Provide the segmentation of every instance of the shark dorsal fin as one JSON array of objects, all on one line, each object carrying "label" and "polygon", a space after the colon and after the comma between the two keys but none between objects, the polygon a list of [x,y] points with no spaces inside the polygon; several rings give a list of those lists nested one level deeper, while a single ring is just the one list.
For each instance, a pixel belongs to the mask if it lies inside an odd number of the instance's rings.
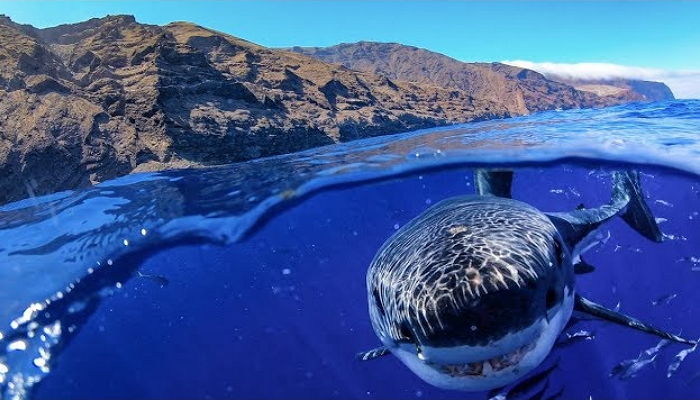
[{"label": "shark dorsal fin", "polygon": [[513,172],[506,170],[496,170],[476,169],[474,173],[474,180],[477,194],[484,196],[490,195],[507,198],[511,198],[511,191],[513,176]]}]

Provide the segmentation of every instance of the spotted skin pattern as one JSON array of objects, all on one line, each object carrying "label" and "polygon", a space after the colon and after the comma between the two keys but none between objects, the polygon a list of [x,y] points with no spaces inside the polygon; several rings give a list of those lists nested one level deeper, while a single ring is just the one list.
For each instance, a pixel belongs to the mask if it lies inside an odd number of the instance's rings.
[{"label": "spotted skin pattern", "polygon": [[[573,275],[564,264],[571,263],[566,258],[558,231],[543,213],[523,202],[490,196],[462,196],[440,202],[395,233],[382,247],[371,264],[367,276],[370,316],[375,331],[386,345],[417,340],[427,345],[441,337],[459,338],[462,333],[488,326],[489,319],[501,321],[497,325],[515,330],[546,314],[545,294],[550,287],[572,287]],[[492,340],[509,333],[505,331],[496,332],[484,329],[482,339]],[[509,318],[523,320],[520,325],[502,320]],[[460,332],[448,332],[456,329]]]}]

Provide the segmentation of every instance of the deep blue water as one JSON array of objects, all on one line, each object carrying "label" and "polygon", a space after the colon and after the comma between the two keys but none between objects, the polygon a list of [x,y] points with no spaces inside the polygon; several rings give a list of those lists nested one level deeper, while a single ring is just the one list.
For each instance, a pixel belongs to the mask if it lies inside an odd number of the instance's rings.
[{"label": "deep blue water", "polygon": [[[635,105],[610,109],[543,113],[535,116],[385,137],[206,171],[176,171],[127,177],[83,191],[29,200],[0,208],[0,361],[8,367],[0,387],[5,398],[22,391],[8,384],[17,373],[35,399],[232,398],[485,399],[486,395],[441,390],[424,383],[392,356],[364,363],[354,360],[354,353],[379,345],[367,315],[365,272],[376,251],[395,230],[441,199],[473,192],[472,171],[476,165],[506,165],[516,170],[513,196],[546,211],[567,211],[582,203],[591,206],[607,203],[610,195],[609,170],[637,165],[650,206],[667,238],[662,244],[651,243],[616,219],[601,230],[601,244],[587,253],[587,260],[597,271],[577,278],[578,291],[610,308],[619,303],[622,311],[689,338],[700,337],[699,285],[700,243],[700,163],[700,102]],[[628,381],[608,377],[613,366],[658,343],[657,338],[603,322],[585,321],[568,331],[586,329],[595,332],[595,339],[556,349],[549,358],[560,363],[549,379],[549,394],[564,388],[562,399],[700,399],[700,379],[691,379],[700,369],[700,353],[690,354],[674,376],[666,378],[666,368],[682,345],[670,345],[653,364]],[[35,315],[21,318],[28,306],[54,299]],[[38,340],[45,327],[53,327],[61,321],[61,334]],[[667,304],[653,305],[651,301],[668,294],[678,294]],[[6,347],[18,340],[26,341],[27,350],[10,350]],[[33,359],[50,353],[43,373]],[[137,270],[143,274],[166,277],[169,284],[136,275]],[[30,389],[31,377],[41,380]]]}]

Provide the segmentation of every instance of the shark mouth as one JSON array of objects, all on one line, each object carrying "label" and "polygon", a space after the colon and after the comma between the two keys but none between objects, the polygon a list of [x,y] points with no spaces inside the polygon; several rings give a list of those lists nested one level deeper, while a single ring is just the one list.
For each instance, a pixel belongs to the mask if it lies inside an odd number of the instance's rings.
[{"label": "shark mouth", "polygon": [[446,347],[432,346],[428,343],[422,343],[418,349],[413,343],[404,343],[388,348],[397,357],[412,371],[428,383],[443,389],[470,391],[483,391],[505,386],[516,381],[537,367],[546,357],[571,314],[574,303],[573,291],[565,287],[561,304],[548,311],[547,315],[535,321],[529,326],[522,329],[513,330],[504,336],[482,345],[463,344]]},{"label": "shark mouth", "polygon": [[525,356],[529,352],[536,347],[536,343],[530,343],[519,348],[514,351],[487,360],[458,364],[450,364],[432,365],[433,368],[437,369],[441,372],[449,375],[453,377],[471,377],[486,376],[493,372],[502,370],[518,365]]}]

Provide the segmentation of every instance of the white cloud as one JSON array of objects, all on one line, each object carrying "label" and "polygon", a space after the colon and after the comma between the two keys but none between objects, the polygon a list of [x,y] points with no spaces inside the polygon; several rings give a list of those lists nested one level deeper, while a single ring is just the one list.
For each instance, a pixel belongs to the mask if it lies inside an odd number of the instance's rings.
[{"label": "white cloud", "polygon": [[606,63],[552,63],[544,62],[540,63],[522,60],[510,60],[503,63],[537,71],[545,75],[557,75],[569,79],[594,79],[599,80],[624,78],[625,79],[635,79],[665,82],[677,98],[700,98],[700,70],[672,70],[638,67]]}]

